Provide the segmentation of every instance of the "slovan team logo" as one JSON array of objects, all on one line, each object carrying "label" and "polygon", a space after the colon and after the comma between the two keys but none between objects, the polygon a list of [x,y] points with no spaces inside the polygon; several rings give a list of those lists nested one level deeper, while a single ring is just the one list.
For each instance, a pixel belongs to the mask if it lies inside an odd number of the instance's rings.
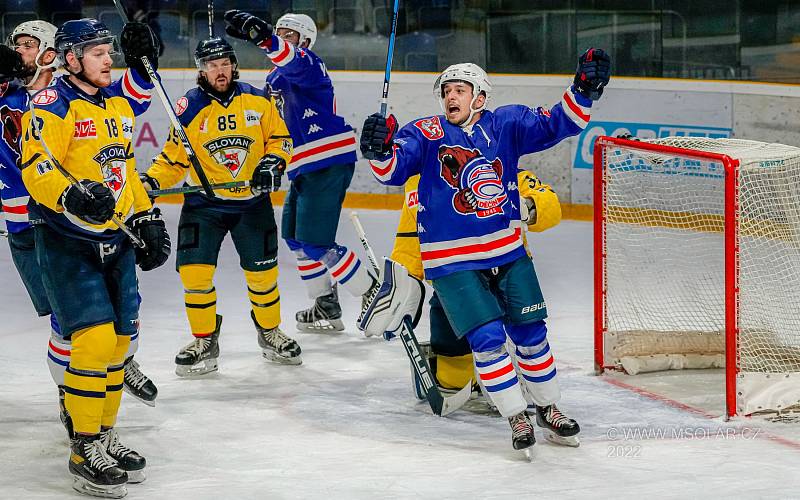
[{"label": "slovan team logo", "polygon": [[468,149],[458,146],[451,146],[443,145],[439,147],[438,158],[441,165],[440,175],[456,192],[453,196],[453,207],[458,213],[466,215],[475,214],[479,219],[503,213],[503,207],[509,199],[502,181],[503,169],[502,163],[498,158],[490,163],[477,149]]},{"label": "slovan team logo", "polygon": [[112,144],[102,148],[93,158],[100,166],[106,184],[112,191],[117,199],[125,185],[127,176],[126,167],[127,155],[124,147],[119,144]]},{"label": "slovan team logo", "polygon": [[254,141],[253,139],[245,136],[227,136],[218,138],[208,142],[203,145],[210,155],[217,163],[226,167],[235,179],[238,175],[247,158],[250,147]]}]

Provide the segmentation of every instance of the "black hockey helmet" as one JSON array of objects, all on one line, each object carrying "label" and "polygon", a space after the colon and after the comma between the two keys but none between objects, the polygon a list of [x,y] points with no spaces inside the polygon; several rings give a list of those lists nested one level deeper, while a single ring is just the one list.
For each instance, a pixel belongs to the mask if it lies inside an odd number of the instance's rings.
[{"label": "black hockey helmet", "polygon": [[196,65],[199,71],[204,71],[205,63],[209,61],[228,57],[236,70],[237,60],[235,52],[232,46],[222,37],[212,37],[199,42],[194,53]]},{"label": "black hockey helmet", "polygon": [[72,51],[78,59],[82,58],[85,47],[104,44],[112,44],[112,54],[118,50],[116,39],[105,24],[91,18],[85,18],[83,19],[66,21],[56,32],[55,37],[55,48],[62,63],[66,64],[65,56],[67,52]]}]

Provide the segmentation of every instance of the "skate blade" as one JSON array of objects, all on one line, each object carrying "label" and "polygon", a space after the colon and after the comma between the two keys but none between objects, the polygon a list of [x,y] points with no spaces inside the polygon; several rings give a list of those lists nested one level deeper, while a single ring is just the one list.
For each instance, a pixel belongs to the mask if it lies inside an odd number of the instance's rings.
[{"label": "skate blade", "polygon": [[125,392],[144,404],[151,407],[155,407],[155,399],[150,401],[144,399],[136,395],[133,391],[129,390],[127,386],[123,386],[123,388],[124,392]]},{"label": "skate blade", "polygon": [[521,450],[524,456],[528,462],[533,462],[535,457],[535,450],[532,446]]},{"label": "skate blade", "polygon": [[546,440],[558,445],[572,447],[580,447],[580,442],[578,435],[566,437],[558,435],[552,431],[548,430],[544,430],[544,436]]},{"label": "skate blade", "polygon": [[302,359],[300,356],[292,357],[291,358],[282,356],[270,350],[262,350],[262,356],[267,360],[278,364],[287,365],[298,365],[302,364]]},{"label": "skate blade", "polygon": [[141,483],[145,481],[146,477],[144,470],[138,470],[134,471],[127,471],[128,479],[127,484],[137,484]]},{"label": "skate blade", "polygon": [[80,493],[92,496],[106,498],[114,498],[116,499],[123,498],[128,494],[127,489],[124,484],[118,485],[103,486],[94,484],[90,482],[86,479],[80,476],[74,476],[73,485],[72,484],[73,489]]},{"label": "skate blade", "polygon": [[216,359],[207,359],[191,366],[185,365],[176,365],[176,374],[181,377],[191,378],[204,375],[218,370],[218,364]]},{"label": "skate blade", "polygon": [[335,319],[331,320],[319,320],[312,323],[297,323],[296,327],[298,331],[306,333],[328,333],[342,331],[344,330],[344,325],[341,319]]}]

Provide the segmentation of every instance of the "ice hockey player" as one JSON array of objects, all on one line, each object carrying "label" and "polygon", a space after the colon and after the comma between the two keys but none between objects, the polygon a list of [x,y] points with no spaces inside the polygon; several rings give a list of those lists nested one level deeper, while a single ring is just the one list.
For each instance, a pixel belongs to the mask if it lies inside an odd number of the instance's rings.
[{"label": "ice hockey player", "polygon": [[[444,393],[455,393],[475,378],[472,352],[467,338],[458,338],[449,322],[435,291],[429,303],[430,342],[420,342],[420,347],[426,355],[440,391]],[[390,260],[418,280],[423,280],[423,272],[417,226],[418,189],[419,175],[409,178],[404,187],[404,203]],[[543,183],[530,171],[520,170],[517,175],[517,183],[521,200],[521,218],[531,232],[542,232],[559,224],[561,219],[561,209],[557,195],[549,185]],[[529,411],[533,407],[537,412],[537,424],[543,428],[547,439],[557,443],[572,446],[578,446],[579,426],[562,429],[558,435],[547,424],[544,415],[550,411],[560,411],[553,404],[551,408],[537,406],[529,400]],[[381,335],[382,320],[371,303],[364,318],[365,335]],[[425,398],[415,372],[412,369],[413,386],[418,399]],[[391,296],[392,303],[407,295],[386,293],[383,287],[376,297],[376,303],[384,296]],[[384,310],[396,315],[392,309],[399,307],[408,311],[414,310],[416,306],[412,305],[394,306]],[[402,271],[397,268],[393,274],[402,278]],[[523,232],[523,243],[527,251],[527,242]],[[392,283],[396,290],[400,283]]]},{"label": "ice hockey player", "polygon": [[229,35],[252,42],[263,50],[276,68],[267,76],[267,83],[278,104],[294,142],[294,155],[287,171],[291,184],[283,207],[282,222],[282,236],[291,250],[296,254],[298,271],[314,304],[310,308],[296,312],[297,329],[306,332],[340,331],[344,329],[336,284],[340,285],[353,295],[362,297],[362,311],[377,290],[377,282],[353,251],[335,242],[342,203],[354,172],[356,157],[356,138],[353,129],[335,111],[334,89],[323,61],[311,50],[317,37],[317,27],[308,15],[288,13],[279,18],[274,27],[262,20],[247,13],[233,10],[225,13]]},{"label": "ice hockey player", "polygon": [[[54,43],[56,27],[44,21],[36,20],[22,23],[13,29],[8,40],[9,47],[0,44],[0,106],[0,135],[3,139],[0,143],[0,198],[3,202],[12,259],[37,313],[41,316],[50,316],[51,328],[51,338],[48,344],[48,364],[53,379],[59,388],[61,417],[70,434],[71,422],[63,406],[63,387],[64,373],[69,362],[70,342],[61,336],[58,323],[52,311],[42,284],[41,272],[35,254],[33,229],[29,221],[27,205],[29,199],[18,164],[22,126],[21,119],[29,104],[29,95],[48,86],[53,81],[53,74],[58,64]],[[132,359],[138,344],[136,333],[127,352],[124,389],[147,404],[153,405],[157,394],[155,384],[138,369],[138,363]]]},{"label": "ice hockey player", "polygon": [[[182,209],[178,231],[177,267],[184,287],[186,311],[194,339],[176,355],[176,373],[180,376],[197,376],[217,370],[221,316],[215,313],[217,298],[213,280],[221,244],[227,233],[231,234],[246,279],[251,306],[251,316],[264,357],[281,364],[301,364],[301,350],[297,342],[285,335],[279,327],[281,319],[277,259],[277,229],[269,193],[278,189],[287,164],[292,156],[292,140],[275,106],[263,91],[238,81],[237,58],[231,45],[223,38],[216,37],[200,41],[195,50],[198,86],[179,99],[177,104],[179,119],[195,149],[200,165],[211,183],[250,181],[251,187],[217,191],[217,197],[212,199],[204,194],[186,194]],[[199,180],[176,133],[173,129],[163,149],[142,179],[147,189],[170,187],[183,180],[188,172],[191,184],[199,185]]]},{"label": "ice hockey player", "polygon": [[[125,483],[144,480],[145,458],[121,443],[115,427],[123,384],[125,356],[132,336],[137,333],[138,307],[136,264],[145,271],[160,267],[168,258],[171,243],[159,210],[153,208],[136,172],[132,141],[135,117],[148,107],[151,85],[134,72],[127,72],[119,80],[111,82],[111,69],[116,40],[106,26],[91,18],[65,22],[55,34],[55,47],[61,64],[69,73],[31,97],[33,107],[22,116],[22,178],[35,204],[29,205],[31,216],[42,220],[34,226],[35,250],[48,300],[58,320],[63,336],[71,340],[71,354],[64,378],[65,404],[74,428],[69,465],[75,490],[89,495],[119,497],[126,495]],[[151,32],[144,24],[127,24],[120,37],[127,63],[135,67],[140,56],[155,56],[156,45]],[[123,220],[145,246],[134,250],[132,243],[112,219]],[[71,183],[66,174],[77,180]]]},{"label": "ice hockey player", "polygon": [[[416,120],[397,131],[396,120],[376,114],[368,117],[362,130],[361,151],[369,160],[374,175],[382,184],[401,185],[414,175],[420,174],[418,197],[418,230],[424,274],[431,283],[457,336],[468,340],[479,377],[490,401],[511,424],[514,449],[527,449],[535,443],[533,427],[526,412],[527,405],[520,382],[524,385],[537,406],[554,409],[560,395],[553,358],[546,336],[546,308],[531,259],[527,255],[521,239],[522,226],[516,167],[521,156],[549,148],[565,138],[579,133],[588,123],[592,101],[599,99],[610,77],[610,58],[600,49],[590,49],[580,57],[573,85],[564,92],[561,102],[549,110],[518,105],[503,106],[491,112],[485,108],[491,89],[485,71],[472,63],[452,65],[437,78],[433,90],[445,114]],[[553,410],[542,416],[554,432],[576,427],[576,422]],[[506,347],[506,334],[515,344],[521,382]]]}]

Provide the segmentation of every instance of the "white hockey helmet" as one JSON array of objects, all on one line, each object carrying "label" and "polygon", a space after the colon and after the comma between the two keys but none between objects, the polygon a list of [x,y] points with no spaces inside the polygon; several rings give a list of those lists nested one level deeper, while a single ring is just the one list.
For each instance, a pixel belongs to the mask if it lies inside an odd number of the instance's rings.
[{"label": "white hockey helmet", "polygon": [[[458,63],[450,66],[443,71],[436,80],[433,87],[433,95],[445,113],[444,96],[443,87],[446,82],[460,81],[469,83],[473,89],[473,98],[470,104],[470,113],[464,124],[469,123],[474,115],[476,113],[485,109],[491,94],[491,85],[489,81],[487,73],[478,65],[471,63]],[[485,100],[483,105],[479,109],[474,109],[473,106],[478,97],[482,92],[485,96]]]},{"label": "white hockey helmet", "polygon": [[308,48],[310,49],[315,43],[317,36],[317,27],[313,20],[307,14],[301,14],[287,13],[280,17],[274,25],[275,31],[279,28],[285,28],[295,31],[300,34],[300,44],[307,38],[309,41]]},{"label": "white hockey helmet", "polygon": [[40,60],[47,50],[55,50],[55,37],[57,30],[55,26],[47,22],[40,20],[34,20],[21,23],[12,31],[8,38],[8,45],[13,47],[16,43],[18,37],[25,35],[35,38],[39,41],[39,50],[36,57],[35,62],[37,69],[27,86],[33,85],[42,70],[57,67],[59,63],[57,56],[49,65],[41,65]]}]

